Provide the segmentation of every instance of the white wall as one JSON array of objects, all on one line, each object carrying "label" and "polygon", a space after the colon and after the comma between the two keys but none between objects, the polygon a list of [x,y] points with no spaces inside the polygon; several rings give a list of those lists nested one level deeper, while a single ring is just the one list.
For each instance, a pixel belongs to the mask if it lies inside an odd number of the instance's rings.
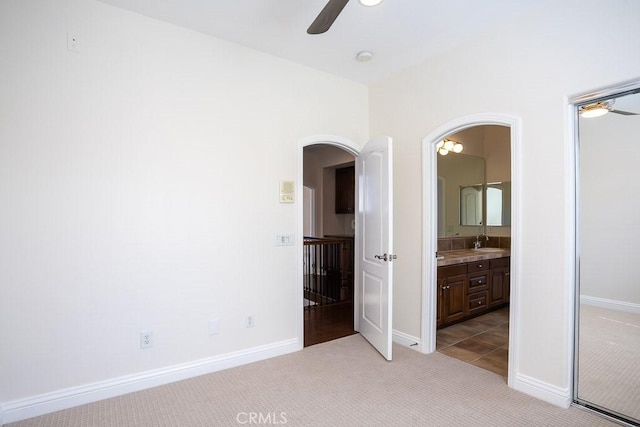
[{"label": "white wall", "polygon": [[571,225],[570,142],[566,135],[569,124],[565,116],[565,97],[640,76],[640,26],[637,19],[640,14],[640,2],[632,0],[572,1],[550,2],[538,13],[497,29],[494,34],[481,38],[372,86],[370,92],[371,134],[385,134],[394,136],[394,168],[395,250],[400,257],[394,265],[394,329],[413,336],[420,336],[421,282],[421,235],[422,225],[421,193],[422,174],[429,175],[432,171],[422,169],[421,140],[433,130],[450,121],[469,114],[497,112],[522,117],[520,205],[521,243],[519,272],[520,284],[520,322],[517,369],[520,377],[531,379],[541,390],[565,396],[567,404],[570,395],[571,313],[572,263],[573,255],[568,237]]},{"label": "white wall", "polygon": [[[89,0],[5,0],[0,3],[0,213],[0,402],[5,403],[54,391],[296,339],[298,327],[296,261],[298,246],[275,247],[275,234],[296,232],[296,206],[278,203],[278,180],[295,179],[298,141],[314,134],[336,134],[360,143],[368,140],[368,98],[367,87],[216,39]],[[153,330],[156,342],[152,349],[139,350],[139,331]],[[66,51],[66,32],[79,36],[79,53]],[[220,319],[220,335],[208,336],[208,320]],[[243,327],[247,313],[255,314],[256,328]]]}]

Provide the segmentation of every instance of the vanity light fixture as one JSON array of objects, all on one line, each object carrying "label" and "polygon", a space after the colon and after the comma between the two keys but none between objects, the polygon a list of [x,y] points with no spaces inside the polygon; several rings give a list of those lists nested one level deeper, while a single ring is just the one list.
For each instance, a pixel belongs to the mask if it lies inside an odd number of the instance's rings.
[{"label": "vanity light fixture", "polygon": [[360,3],[364,6],[370,7],[379,5],[382,1],[383,0],[359,0]]},{"label": "vanity light fixture", "polygon": [[436,147],[437,152],[441,155],[447,155],[451,151],[455,153],[460,153],[463,149],[463,144],[448,139],[444,139],[437,144]]},{"label": "vanity light fixture", "polygon": [[593,118],[602,116],[608,113],[611,109],[611,105],[607,102],[597,102],[580,107],[579,112],[581,117],[586,118]]}]

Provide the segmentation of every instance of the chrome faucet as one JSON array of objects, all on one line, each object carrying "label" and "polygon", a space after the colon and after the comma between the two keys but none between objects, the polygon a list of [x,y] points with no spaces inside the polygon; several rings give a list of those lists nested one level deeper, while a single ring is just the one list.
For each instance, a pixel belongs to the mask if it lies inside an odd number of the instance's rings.
[{"label": "chrome faucet", "polygon": [[478,249],[481,247],[481,243],[480,238],[482,237],[486,238],[483,240],[488,241],[489,239],[489,237],[483,234],[480,234],[476,236],[476,240],[473,244],[474,249]]}]

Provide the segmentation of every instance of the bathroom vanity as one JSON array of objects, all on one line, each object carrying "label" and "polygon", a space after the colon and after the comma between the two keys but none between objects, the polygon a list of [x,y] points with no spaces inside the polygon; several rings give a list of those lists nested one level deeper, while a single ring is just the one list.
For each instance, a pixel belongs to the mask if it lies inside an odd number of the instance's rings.
[{"label": "bathroom vanity", "polygon": [[471,249],[440,252],[438,257],[437,282],[438,291],[437,296],[437,329],[471,318],[509,303],[510,273],[510,249],[482,248],[477,250]]}]

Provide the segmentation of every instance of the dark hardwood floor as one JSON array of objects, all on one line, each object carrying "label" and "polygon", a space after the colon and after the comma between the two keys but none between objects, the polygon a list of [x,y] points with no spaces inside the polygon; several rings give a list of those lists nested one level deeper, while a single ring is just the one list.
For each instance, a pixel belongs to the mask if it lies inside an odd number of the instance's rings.
[{"label": "dark hardwood floor", "polygon": [[346,302],[324,306],[313,306],[304,308],[304,346],[306,347],[357,333],[353,329],[353,305],[350,301]]}]

